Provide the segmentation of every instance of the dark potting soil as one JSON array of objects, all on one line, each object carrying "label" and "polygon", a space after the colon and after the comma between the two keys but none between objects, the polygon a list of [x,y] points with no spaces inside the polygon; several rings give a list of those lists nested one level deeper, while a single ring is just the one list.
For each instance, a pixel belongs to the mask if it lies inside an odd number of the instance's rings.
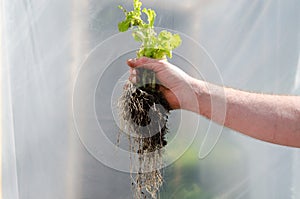
[{"label": "dark potting soil", "polygon": [[168,103],[161,92],[158,89],[158,84],[153,89],[151,84],[147,84],[141,87],[137,87],[133,84],[129,83],[124,94],[124,98],[122,106],[124,106],[123,116],[125,120],[129,120],[133,121],[135,133],[137,133],[140,138],[141,145],[136,153],[152,152],[161,148],[165,146],[167,143],[165,136],[168,131],[167,122],[168,118],[168,114],[171,109]]}]

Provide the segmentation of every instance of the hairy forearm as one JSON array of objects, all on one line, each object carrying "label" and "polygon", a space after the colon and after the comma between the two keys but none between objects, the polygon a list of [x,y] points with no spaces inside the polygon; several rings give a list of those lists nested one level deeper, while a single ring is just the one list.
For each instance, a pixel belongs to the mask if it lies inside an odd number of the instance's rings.
[{"label": "hairy forearm", "polygon": [[198,101],[198,105],[197,109],[191,110],[200,114],[218,123],[252,137],[265,141],[278,144],[296,147],[300,147],[300,96],[287,96],[271,95],[252,93],[242,91],[218,86],[197,80],[196,79],[193,83]]}]

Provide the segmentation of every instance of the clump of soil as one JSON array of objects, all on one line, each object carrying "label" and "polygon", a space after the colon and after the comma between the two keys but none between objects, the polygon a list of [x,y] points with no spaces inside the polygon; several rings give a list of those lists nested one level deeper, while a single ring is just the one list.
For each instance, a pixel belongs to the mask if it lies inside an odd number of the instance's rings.
[{"label": "clump of soil", "polygon": [[[163,168],[163,147],[167,144],[166,137],[168,130],[167,124],[168,114],[171,108],[161,92],[158,90],[159,86],[155,78],[155,74],[145,70],[146,69],[140,69],[139,74],[148,74],[143,77],[140,75],[139,79],[144,79],[141,81],[147,84],[140,83],[136,84],[127,81],[122,95],[118,103],[120,113],[122,133],[126,135],[129,141],[129,149],[134,155],[131,159],[131,169],[137,171],[136,175],[131,172],[133,194],[136,199],[147,198],[157,198],[157,194],[163,182],[162,172],[160,168]],[[150,79],[145,79],[145,77]]]}]

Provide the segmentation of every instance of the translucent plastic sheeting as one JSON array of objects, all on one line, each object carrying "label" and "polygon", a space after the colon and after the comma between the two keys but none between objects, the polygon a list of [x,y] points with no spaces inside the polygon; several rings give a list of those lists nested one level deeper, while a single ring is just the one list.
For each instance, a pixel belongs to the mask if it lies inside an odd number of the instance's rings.
[{"label": "translucent plastic sheeting", "polygon": [[[117,24],[124,16],[117,7],[120,3],[126,7],[131,7],[131,1],[91,0],[78,0],[74,1],[60,0],[3,0],[1,4],[1,74],[2,148],[2,186],[4,199],[74,198],[105,199],[131,198],[129,174],[110,168],[98,159],[84,143],[78,132],[78,124],[83,130],[83,136],[97,146],[106,146],[107,140],[98,139],[96,131],[91,124],[93,115],[81,115],[74,121],[73,100],[80,104],[81,108],[95,106],[86,100],[93,94],[98,122],[106,124],[102,127],[111,143],[115,142],[118,129],[114,119],[111,102],[100,101],[101,94],[112,95],[110,90],[126,78],[127,67],[125,61],[134,55],[135,45],[129,52],[122,52],[122,56],[114,58],[116,51],[120,51],[122,45],[130,45],[130,39],[105,46],[103,53],[96,59],[89,59],[91,51],[117,33]],[[156,0],[143,0],[145,6],[155,8],[158,16],[156,26],[171,29],[182,33],[202,47],[198,49],[185,46],[175,52],[176,56],[171,62],[182,68],[192,75],[219,84],[220,76],[226,86],[250,91],[279,94],[299,94],[300,78],[299,50],[300,46],[300,0],[239,0],[200,0],[196,1]],[[224,128],[221,137],[209,155],[193,163],[193,176],[197,185],[210,198],[300,198],[300,150],[266,143],[248,137]],[[191,139],[188,127],[197,119],[200,125],[191,148],[196,149],[196,157],[211,122],[199,116],[186,112],[174,111],[171,115],[171,121],[180,120],[186,134],[178,132],[181,140]],[[76,93],[75,100],[73,93],[77,78],[81,68],[86,63],[108,69],[98,85],[111,85],[91,93],[87,92],[92,85],[81,83],[82,93]],[[206,52],[216,66],[219,74],[204,65],[193,65],[180,56],[180,51],[188,53],[191,59],[197,59],[200,53]],[[107,161],[122,161],[115,158],[118,151],[104,150],[98,151],[94,148],[99,156],[105,156]],[[164,189],[161,198],[177,198],[166,194],[168,190]],[[171,172],[167,179],[177,178],[179,174]],[[113,58],[114,62],[110,63],[103,62],[108,58]],[[174,193],[180,192],[182,188],[179,184]],[[171,123],[171,129],[180,128]],[[118,96],[119,89],[113,95]],[[198,70],[206,77],[199,75]],[[205,198],[199,195],[194,198]]]}]

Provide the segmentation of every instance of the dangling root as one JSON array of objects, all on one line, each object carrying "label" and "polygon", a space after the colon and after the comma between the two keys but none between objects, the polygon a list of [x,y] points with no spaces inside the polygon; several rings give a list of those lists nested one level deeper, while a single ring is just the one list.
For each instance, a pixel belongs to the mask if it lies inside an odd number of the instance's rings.
[{"label": "dangling root", "polygon": [[[163,168],[163,148],[167,143],[165,136],[168,131],[166,124],[168,119],[168,115],[170,108],[168,103],[164,98],[161,92],[154,88],[150,85],[146,85],[140,88],[128,82],[118,103],[121,121],[121,130],[127,137],[129,141],[129,149],[135,157],[131,157],[131,167],[132,187],[134,198],[138,199],[149,198],[156,199],[159,190],[163,183],[163,179],[160,168]],[[137,173],[133,175],[133,170],[137,171]]]}]

